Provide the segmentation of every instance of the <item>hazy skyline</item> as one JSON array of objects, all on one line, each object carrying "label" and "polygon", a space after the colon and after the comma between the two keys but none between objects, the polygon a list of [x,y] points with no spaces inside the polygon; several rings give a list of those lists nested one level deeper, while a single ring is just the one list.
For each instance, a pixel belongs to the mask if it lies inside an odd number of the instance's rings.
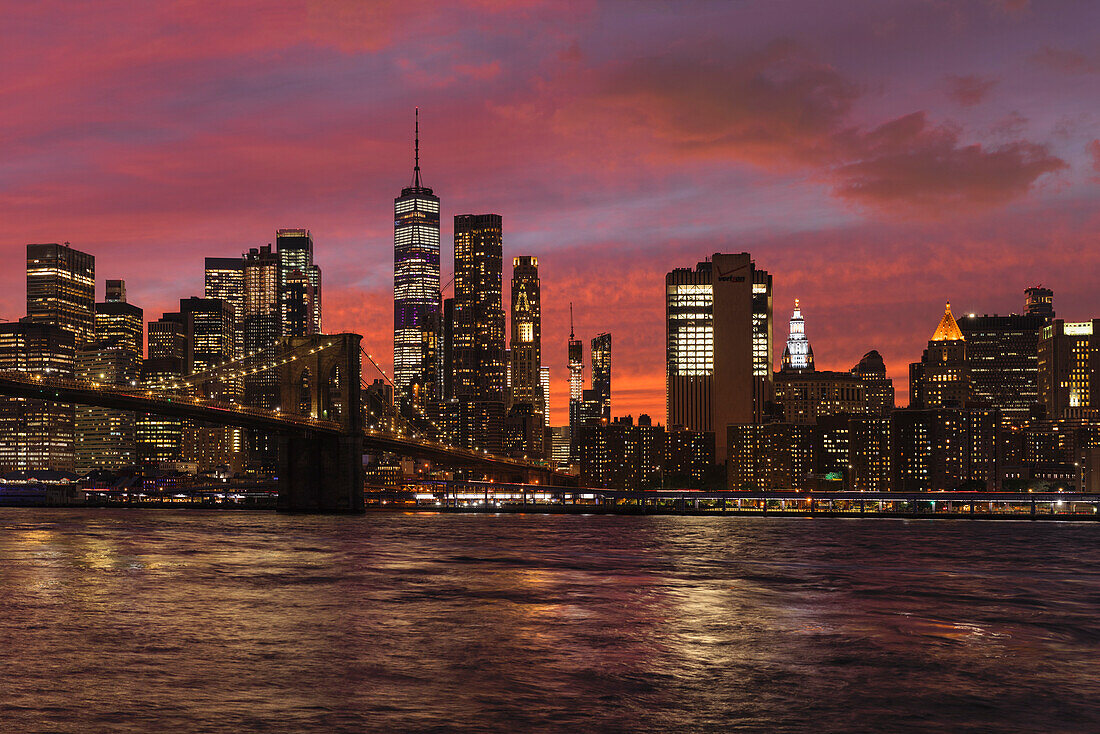
[{"label": "hazy skyline", "polygon": [[506,284],[512,256],[537,255],[543,287],[543,363],[553,368],[552,422],[566,423],[568,303],[574,300],[577,333],[586,343],[601,330],[614,333],[613,415],[644,412],[664,420],[663,275],[719,251],[747,251],[774,276],[776,360],[781,353],[793,300],[800,298],[818,369],[848,369],[869,349],[878,349],[903,396],[908,362],[918,359],[949,299],[956,313],[1021,311],[1024,288],[1040,282],[1054,289],[1057,315],[1075,321],[1100,315],[1093,277],[1100,262],[1100,111],[1100,6],[1084,3],[975,0],[971,2],[566,3],[473,1],[445,8],[432,3],[138,3],[2,5],[8,41],[0,51],[5,164],[0,175],[0,213],[7,230],[0,316],[14,321],[24,313],[24,244],[65,241],[97,257],[97,281],[120,277],[149,321],[202,289],[204,256],[231,256],[274,239],[276,227],[308,227],[325,277],[325,329],[359,331],[371,353],[388,364],[392,348],[392,200],[412,178],[412,107],[420,105],[422,178],[442,199],[443,281],[450,279],[453,214],[492,212],[503,215]]}]

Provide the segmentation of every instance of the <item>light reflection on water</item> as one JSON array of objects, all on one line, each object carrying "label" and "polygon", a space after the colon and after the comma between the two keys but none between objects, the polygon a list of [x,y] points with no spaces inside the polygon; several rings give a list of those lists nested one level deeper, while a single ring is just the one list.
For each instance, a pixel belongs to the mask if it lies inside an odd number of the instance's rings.
[{"label": "light reflection on water", "polygon": [[295,731],[433,730],[722,731],[1100,731],[1100,523],[969,522],[760,518],[379,515],[363,517],[295,517],[264,513],[0,509],[0,731]]}]

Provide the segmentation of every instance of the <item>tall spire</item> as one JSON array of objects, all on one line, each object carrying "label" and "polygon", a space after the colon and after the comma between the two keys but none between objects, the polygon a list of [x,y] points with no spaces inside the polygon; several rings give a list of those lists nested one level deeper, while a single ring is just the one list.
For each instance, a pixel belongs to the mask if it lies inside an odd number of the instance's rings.
[{"label": "tall spire", "polygon": [[570,336],[570,340],[574,340],[575,338],[573,320],[573,304],[574,303],[570,302],[570,325],[571,329]]},{"label": "tall spire", "polygon": [[414,150],[414,187],[419,188],[421,187],[419,160],[419,109],[417,105],[415,109],[415,127]]}]

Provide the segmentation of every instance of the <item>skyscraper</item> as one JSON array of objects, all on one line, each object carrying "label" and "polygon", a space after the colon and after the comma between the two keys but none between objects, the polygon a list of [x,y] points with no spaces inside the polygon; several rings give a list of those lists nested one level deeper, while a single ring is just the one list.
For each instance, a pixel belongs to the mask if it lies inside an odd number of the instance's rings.
[{"label": "skyscraper", "polygon": [[[164,313],[161,318],[148,324],[147,337],[147,355],[142,368],[142,379],[150,384],[156,385],[181,377],[184,373],[188,341],[186,320],[180,312]],[[183,425],[180,419],[140,413],[136,420],[136,435],[138,455],[141,460],[157,464],[179,461],[181,457]]]},{"label": "skyscraper", "polygon": [[438,354],[441,328],[440,307],[440,205],[431,188],[422,186],[419,163],[419,133],[417,108],[413,181],[394,201],[394,383],[401,392],[419,402],[441,395],[442,386]]},{"label": "skyscraper", "polygon": [[805,333],[805,323],[800,308],[799,300],[796,299],[789,325],[789,335],[782,359],[782,372],[794,372],[813,371],[814,367],[813,351]]},{"label": "skyscraper", "polygon": [[454,225],[454,272],[453,376],[455,396],[469,406],[470,444],[498,454],[503,448],[503,426],[505,393],[504,316],[502,305],[502,217],[495,214],[456,215]]},{"label": "skyscraper", "polygon": [[1071,323],[1058,318],[1042,328],[1038,346],[1038,389],[1039,399],[1046,409],[1047,418],[1052,420],[1095,419],[1100,418],[1100,319]]},{"label": "skyscraper", "polygon": [[544,426],[548,428],[550,425],[550,397],[551,377],[549,365],[540,367],[540,383],[543,399],[543,406]]},{"label": "skyscraper", "polygon": [[225,302],[232,314],[234,332],[233,337],[233,353],[234,359],[241,357],[244,353],[243,321],[244,317],[245,284],[246,261],[244,257],[229,258],[209,257],[205,259],[204,286],[204,294],[206,298],[216,298]]},{"label": "skyscraper", "polygon": [[570,334],[568,344],[569,393],[569,421],[571,445],[571,458],[574,463],[578,460],[576,453],[576,442],[579,436],[579,429],[582,421],[583,395],[583,342],[576,338],[573,325],[573,310],[571,302],[570,307]]},{"label": "skyscraper", "polygon": [[666,403],[669,428],[685,428],[699,432],[712,432],[715,436],[715,459],[719,464],[726,460],[727,427],[732,424],[745,424],[760,420],[771,397],[772,311],[771,274],[758,270],[748,253],[714,254],[710,260],[698,263],[695,269],[681,268],[666,274]]},{"label": "skyscraper", "polygon": [[[273,253],[270,244],[257,248],[251,248],[244,256],[244,287],[242,317],[243,350],[247,353],[271,348],[277,341],[280,335],[279,263],[277,254]],[[245,402],[250,405],[272,409],[278,406],[277,376],[273,370],[247,376],[244,381]]]},{"label": "skyscraper", "polygon": [[530,404],[537,415],[545,417],[545,403],[541,381],[541,310],[540,287],[537,258],[529,256],[513,258],[513,273],[511,285],[511,404]]},{"label": "skyscraper", "polygon": [[[70,471],[74,469],[74,406],[50,401],[9,397],[0,397],[0,471],[47,469]],[[72,377],[75,357],[73,330],[49,323],[34,323],[26,319],[16,323],[0,324],[0,371],[14,371],[63,378]]]},{"label": "skyscraper", "polygon": [[966,342],[967,361],[973,395],[977,402],[999,410],[1005,424],[1019,424],[1025,421],[1034,405],[1039,404],[1037,355],[1040,332],[1053,316],[1052,292],[1048,289],[1028,288],[1025,314],[963,316],[957,321]]},{"label": "skyscraper", "polygon": [[94,304],[94,342],[114,342],[135,361],[140,361],[144,339],[144,315],[142,309],[126,301],[125,282],[121,280],[108,280],[105,301]]},{"label": "skyscraper", "polygon": [[601,333],[591,340],[592,380],[592,389],[599,404],[598,412],[600,421],[605,425],[611,423],[611,353],[612,339],[610,333]]},{"label": "skyscraper", "polygon": [[66,244],[27,244],[27,316],[32,323],[53,324],[73,334],[77,349],[94,340],[95,257],[74,249]]},{"label": "skyscraper", "polygon": [[314,244],[309,229],[279,229],[276,233],[276,248],[279,261],[279,296],[280,300],[281,336],[303,336],[321,333],[321,270],[314,262]]},{"label": "skyscraper", "polygon": [[944,314],[919,362],[910,364],[910,408],[965,408],[971,400],[970,378],[968,368],[966,340],[951,312],[950,303],[947,303]]}]

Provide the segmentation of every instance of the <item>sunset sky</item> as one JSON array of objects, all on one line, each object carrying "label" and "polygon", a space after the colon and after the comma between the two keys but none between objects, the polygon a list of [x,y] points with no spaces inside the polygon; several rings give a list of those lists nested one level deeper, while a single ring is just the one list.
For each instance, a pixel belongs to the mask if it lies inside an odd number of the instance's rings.
[{"label": "sunset sky", "polygon": [[450,279],[453,214],[493,212],[503,215],[505,256],[538,255],[543,287],[543,362],[553,369],[552,423],[564,423],[569,302],[574,301],[578,334],[587,341],[600,330],[613,332],[613,413],[664,417],[663,275],[714,253],[747,251],[774,276],[776,360],[781,355],[794,298],[800,298],[819,369],[849,369],[868,349],[878,348],[903,396],[908,362],[918,358],[949,299],[956,313],[1007,313],[1022,308],[1024,287],[1040,283],[1054,289],[1057,314],[1071,321],[1100,316],[1100,105],[1100,2],[1004,0],[633,2],[216,2],[4,2],[0,58],[0,217],[5,267],[0,272],[0,316],[14,320],[25,314],[24,245],[65,240],[97,257],[97,279],[121,278],[149,321],[202,290],[204,256],[232,256],[272,240],[278,227],[309,227],[324,276],[325,330],[356,330],[384,364],[392,353],[392,200],[411,179],[413,107],[420,106],[423,180],[442,198],[443,280]]}]

